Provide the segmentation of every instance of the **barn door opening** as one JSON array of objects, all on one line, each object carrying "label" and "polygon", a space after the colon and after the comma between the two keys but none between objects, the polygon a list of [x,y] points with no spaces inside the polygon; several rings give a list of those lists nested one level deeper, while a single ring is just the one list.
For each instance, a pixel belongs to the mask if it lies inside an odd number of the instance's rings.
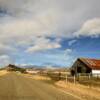
[{"label": "barn door opening", "polygon": [[77,70],[78,73],[82,73],[82,68],[80,67],[78,67]]}]

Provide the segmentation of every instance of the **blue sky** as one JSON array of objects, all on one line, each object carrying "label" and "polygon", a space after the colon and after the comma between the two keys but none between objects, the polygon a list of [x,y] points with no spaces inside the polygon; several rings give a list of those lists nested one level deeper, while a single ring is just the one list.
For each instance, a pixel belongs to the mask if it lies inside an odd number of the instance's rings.
[{"label": "blue sky", "polygon": [[8,0],[0,0],[0,66],[4,66],[9,64],[10,63],[20,65],[28,65],[49,66],[55,66],[68,67],[72,65],[75,60],[79,57],[96,58],[100,59],[100,5],[99,7],[100,1],[98,0],[83,0],[85,1],[79,0],[27,0]]}]

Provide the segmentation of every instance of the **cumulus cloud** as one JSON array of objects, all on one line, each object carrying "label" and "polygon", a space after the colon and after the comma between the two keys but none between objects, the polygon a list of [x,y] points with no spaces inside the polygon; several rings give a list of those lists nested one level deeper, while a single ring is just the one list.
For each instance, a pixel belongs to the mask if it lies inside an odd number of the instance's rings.
[{"label": "cumulus cloud", "polygon": [[75,33],[75,35],[80,36],[96,36],[96,37],[100,35],[100,18],[93,18],[95,19],[91,19],[85,22],[79,31]]},{"label": "cumulus cloud", "polygon": [[54,41],[50,41],[50,39],[42,38],[40,38],[35,41],[33,46],[29,47],[26,51],[27,52],[31,52],[29,53],[40,51],[53,49],[58,48],[62,47],[61,46],[58,39]]},{"label": "cumulus cloud", "polygon": [[[100,2],[97,0],[80,1],[80,0],[75,1],[71,0],[50,0],[52,1],[46,0],[32,0],[28,1],[24,0],[9,0],[9,3],[8,0],[0,0],[0,7],[3,13],[4,10],[4,15],[1,21],[3,23],[0,23],[1,34],[9,34],[13,37],[21,35],[42,36],[53,36],[58,37],[56,36],[65,37],[72,37],[73,35],[73,31],[77,30],[83,22],[90,18],[97,16],[99,17],[100,16],[99,11],[99,5],[98,5]],[[17,6],[18,5],[20,6]]]}]

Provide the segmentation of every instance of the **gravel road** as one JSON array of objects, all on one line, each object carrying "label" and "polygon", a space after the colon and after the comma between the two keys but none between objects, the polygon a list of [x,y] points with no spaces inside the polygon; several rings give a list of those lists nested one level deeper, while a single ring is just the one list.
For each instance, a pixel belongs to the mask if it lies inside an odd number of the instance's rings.
[{"label": "gravel road", "polygon": [[34,80],[30,78],[28,78],[21,74],[15,73],[8,73],[8,74],[1,76],[0,77],[0,100],[78,100],[78,98],[76,98],[73,96],[63,92],[58,89],[52,85],[44,82],[42,81]]}]

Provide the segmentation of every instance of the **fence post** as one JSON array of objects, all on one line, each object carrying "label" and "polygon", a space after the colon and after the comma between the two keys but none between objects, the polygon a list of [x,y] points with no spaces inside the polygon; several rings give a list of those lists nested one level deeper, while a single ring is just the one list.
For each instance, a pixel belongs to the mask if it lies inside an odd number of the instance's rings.
[{"label": "fence post", "polygon": [[68,76],[66,74],[66,83],[68,83]]},{"label": "fence post", "polygon": [[61,72],[59,72],[59,80],[61,80]]},{"label": "fence post", "polygon": [[74,85],[76,82],[76,76],[74,74]]},{"label": "fence post", "polygon": [[97,77],[98,80],[98,74],[96,75]]},{"label": "fence post", "polygon": [[89,78],[90,80],[91,76],[89,73]]}]

